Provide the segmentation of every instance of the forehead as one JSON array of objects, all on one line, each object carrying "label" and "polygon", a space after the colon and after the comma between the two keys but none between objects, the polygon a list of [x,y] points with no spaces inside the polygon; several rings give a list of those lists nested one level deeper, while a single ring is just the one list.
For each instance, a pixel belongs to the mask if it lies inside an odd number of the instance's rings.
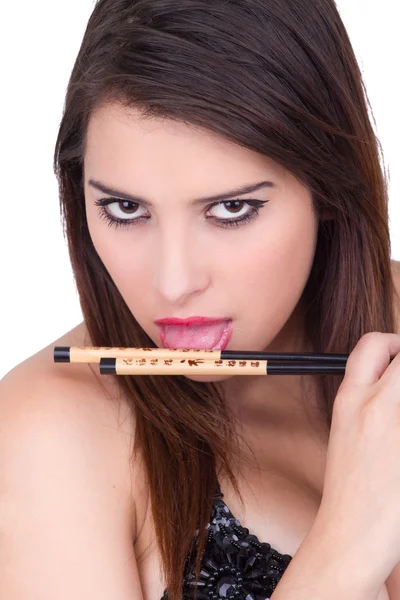
[{"label": "forehead", "polygon": [[176,172],[182,177],[190,167],[191,177],[218,176],[223,178],[242,175],[250,178],[268,175],[278,178],[283,176],[283,169],[268,157],[238,145],[211,131],[182,122],[169,119],[144,117],[139,109],[118,104],[108,104],[100,107],[92,113],[88,125],[84,158],[86,168],[91,167],[104,171],[112,166],[131,170],[145,175],[151,173],[168,174],[171,178]]}]

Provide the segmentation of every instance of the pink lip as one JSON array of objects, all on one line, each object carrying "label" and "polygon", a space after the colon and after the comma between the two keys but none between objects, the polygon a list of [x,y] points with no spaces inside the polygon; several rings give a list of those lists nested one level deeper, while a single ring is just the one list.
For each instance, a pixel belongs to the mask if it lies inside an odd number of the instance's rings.
[{"label": "pink lip", "polygon": [[210,318],[198,316],[190,317],[185,319],[175,318],[167,318],[156,320],[155,323],[159,325],[200,325],[215,322],[230,321],[230,318]]}]

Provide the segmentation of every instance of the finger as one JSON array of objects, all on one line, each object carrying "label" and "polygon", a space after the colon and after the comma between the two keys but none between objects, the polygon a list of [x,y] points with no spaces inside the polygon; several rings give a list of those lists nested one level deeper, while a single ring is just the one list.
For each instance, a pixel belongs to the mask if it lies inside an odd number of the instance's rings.
[{"label": "finger", "polygon": [[393,359],[392,361],[386,369],[380,379],[378,385],[388,391],[392,395],[394,400],[398,402],[400,399],[400,351]]},{"label": "finger", "polygon": [[[345,376],[343,382],[349,384],[357,386],[367,386],[377,383],[389,366],[390,362],[400,351],[400,335],[388,333],[371,332],[362,336],[349,356],[346,365]],[[398,366],[398,360],[391,371],[391,374]]]}]

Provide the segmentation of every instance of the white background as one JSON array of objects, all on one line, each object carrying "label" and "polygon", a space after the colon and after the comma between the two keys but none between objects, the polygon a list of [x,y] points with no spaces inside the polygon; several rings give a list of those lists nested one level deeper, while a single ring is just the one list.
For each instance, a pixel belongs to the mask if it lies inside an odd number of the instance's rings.
[{"label": "white background", "polygon": [[[94,0],[20,0],[4,2],[2,8],[2,34],[0,38],[1,74],[2,81],[0,98],[1,120],[1,185],[0,250],[1,281],[0,306],[0,378],[15,366],[81,322],[82,316],[60,221],[57,183],[52,168],[53,153],[69,76],[79,49],[87,22],[94,6]],[[337,4],[353,45],[363,73],[376,122],[375,130],[381,142],[390,176],[390,197],[389,212],[393,259],[400,260],[400,161],[397,80],[400,45],[396,18],[397,0],[339,0]]]}]

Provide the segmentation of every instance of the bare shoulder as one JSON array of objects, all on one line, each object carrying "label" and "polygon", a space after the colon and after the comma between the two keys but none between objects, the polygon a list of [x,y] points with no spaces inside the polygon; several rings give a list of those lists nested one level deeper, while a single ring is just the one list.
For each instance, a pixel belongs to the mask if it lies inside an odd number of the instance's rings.
[{"label": "bare shoulder", "polygon": [[[80,458],[90,463],[90,471],[102,487],[103,499],[109,495],[116,508],[125,510],[126,526],[131,528],[132,535],[135,535],[137,517],[135,499],[143,478],[140,463],[132,461],[132,452],[135,430],[135,418],[132,409],[122,397],[119,389],[111,379],[98,374],[95,369],[97,365],[57,363],[53,362],[53,350],[55,345],[89,345],[85,325],[81,324],[13,368],[0,382],[0,420],[2,432],[1,444],[6,444],[9,456],[14,442],[22,452],[25,445],[34,445],[35,452],[61,452],[67,448],[72,460],[73,453],[79,454]],[[143,497],[144,487],[139,495]]]},{"label": "bare shoulder", "polygon": [[[95,597],[100,600],[113,597],[129,600],[143,600],[134,547],[137,524],[136,497],[145,491],[139,462],[131,461],[135,430],[134,414],[109,382],[102,383],[88,365],[60,365],[53,363],[53,345],[74,345],[78,340],[79,329],[69,333],[15,367],[0,382],[0,579],[0,597],[58,599]],[[29,587],[25,581],[28,572]]]}]

